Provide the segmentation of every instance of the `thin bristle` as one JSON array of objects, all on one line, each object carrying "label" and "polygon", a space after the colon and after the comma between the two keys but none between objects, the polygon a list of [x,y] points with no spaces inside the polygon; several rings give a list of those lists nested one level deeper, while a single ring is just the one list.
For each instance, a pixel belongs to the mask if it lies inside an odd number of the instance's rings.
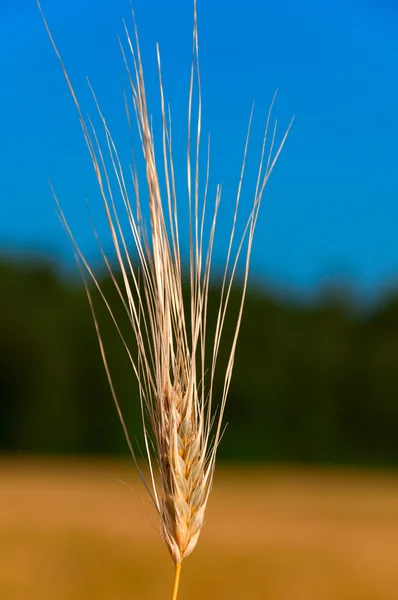
[{"label": "thin bristle", "polygon": [[[204,245],[206,211],[209,205],[210,137],[208,141],[204,191],[201,199],[199,189],[202,113],[196,2],[195,0],[188,110],[187,179],[189,244],[189,281],[190,301],[187,315],[183,300],[179,221],[172,144],[171,116],[165,101],[159,46],[157,50],[162,128],[162,159],[165,188],[165,202],[162,194],[151,121],[148,110],[142,61],[136,24],[132,38],[124,22],[129,58],[123,44],[119,41],[128,77],[129,94],[124,90],[128,122],[131,128],[128,94],[133,104],[141,149],[145,164],[150,218],[148,233],[142,215],[138,176],[135,164],[131,167],[134,196],[134,207],[130,200],[127,181],[116,146],[93,89],[89,84],[106,140],[105,151],[101,148],[95,128],[90,120],[85,121],[75,93],[43,14],[43,19],[52,44],[57,55],[78,112],[83,133],[92,161],[122,279],[120,286],[95,232],[106,265],[124,307],[137,342],[137,356],[132,356],[110,306],[93,272],[78,245],[57,201],[61,221],[73,244],[79,264],[89,275],[104,301],[126,350],[139,385],[145,444],[150,473],[150,483],[145,483],[160,517],[162,535],[177,566],[195,548],[204,520],[204,515],[212,484],[217,450],[222,434],[222,421],[231,379],[247,286],[253,237],[264,189],[287,136],[287,131],[277,151],[273,153],[276,131],[274,127],[268,159],[265,154],[274,98],[267,119],[253,203],[240,239],[235,240],[253,114],[251,110],[239,180],[213,341],[209,359],[206,352],[208,346],[207,313],[213,248],[222,190],[217,186],[206,249]],[[243,253],[244,267],[242,293],[224,377],[223,391],[216,412],[213,407],[214,380],[229,301],[239,259]],[[111,390],[130,450],[135,459],[134,451],[115,392],[88,284],[85,285]],[[131,237],[134,242],[140,266],[139,278],[128,250]],[[122,229],[118,197],[127,216],[128,232]],[[193,126],[194,87],[197,91],[196,122]],[[111,175],[115,178],[116,186],[111,185]]]}]

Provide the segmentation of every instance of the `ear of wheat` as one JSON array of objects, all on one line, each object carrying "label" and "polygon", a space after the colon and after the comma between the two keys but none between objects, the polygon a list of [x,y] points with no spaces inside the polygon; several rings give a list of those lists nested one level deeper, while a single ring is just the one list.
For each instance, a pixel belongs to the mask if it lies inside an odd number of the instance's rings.
[{"label": "ear of wheat", "polygon": [[[288,134],[290,124],[279,146],[275,146],[276,126],[270,127],[272,104],[267,118],[252,207],[243,227],[243,234],[236,240],[236,227],[253,113],[250,117],[236,197],[216,324],[210,357],[207,356],[207,306],[215,231],[222,191],[217,185],[205,248],[205,226],[208,203],[210,140],[208,146],[204,193],[199,197],[199,160],[201,141],[201,101],[197,17],[195,0],[188,113],[187,190],[189,216],[189,278],[190,306],[186,312],[183,301],[182,267],[175,173],[173,163],[171,117],[164,98],[159,47],[157,51],[162,123],[162,155],[164,186],[162,191],[156,158],[154,138],[147,103],[143,68],[136,25],[133,38],[124,23],[127,50],[120,44],[128,78],[142,153],[145,161],[150,220],[147,233],[141,210],[139,181],[135,165],[131,168],[134,203],[130,200],[131,192],[116,146],[93,90],[90,86],[106,139],[106,150],[101,149],[93,122],[84,118],[76,95],[44,17],[45,26],[62,68],[79,115],[81,125],[94,168],[123,282],[121,287],[101,246],[105,262],[127,314],[137,342],[137,355],[133,356],[99,283],[77,243],[54,194],[63,224],[74,245],[77,259],[94,283],[107,307],[127,352],[139,386],[145,444],[150,476],[147,482],[140,470],[114,388],[88,284],[86,289],[93,314],[103,360],[113,396],[129,447],[159,516],[161,532],[176,566],[173,600],[177,597],[181,563],[195,548],[203,525],[205,511],[212,485],[217,450],[222,433],[222,421],[230,384],[247,285],[253,238],[264,189]],[[213,388],[219,350],[232,286],[241,254],[244,264],[241,298],[224,378],[223,391],[216,411],[213,407]],[[140,278],[134,268],[128,247],[132,237],[140,262]],[[122,230],[119,204],[127,214],[128,232]],[[197,90],[197,115],[194,126],[192,118],[195,82]],[[110,172],[117,181],[116,189],[112,186]]]}]

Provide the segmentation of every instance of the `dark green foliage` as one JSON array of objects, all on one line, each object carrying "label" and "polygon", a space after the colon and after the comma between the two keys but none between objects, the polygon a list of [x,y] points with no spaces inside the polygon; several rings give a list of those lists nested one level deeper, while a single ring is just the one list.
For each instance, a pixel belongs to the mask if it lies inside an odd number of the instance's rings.
[{"label": "dark green foliage", "polygon": [[[251,289],[248,294],[226,413],[227,429],[220,447],[220,456],[226,459],[398,465],[398,298],[392,298],[372,314],[359,314],[340,298],[326,295],[310,306],[275,300],[265,293]],[[24,265],[3,261],[0,266],[0,276],[2,284],[0,320],[0,451],[76,453],[125,453],[127,449],[109,388],[84,287],[80,282],[68,283],[46,264]],[[142,445],[142,430],[137,384],[124,349],[100,297],[94,293],[96,311],[117,393],[133,440]],[[240,294],[238,287],[233,292],[219,364],[214,399],[221,398],[224,366],[227,360]],[[109,277],[102,277],[102,285],[134,353],[134,338]],[[209,344],[214,332],[220,289],[215,285],[209,293]]]}]

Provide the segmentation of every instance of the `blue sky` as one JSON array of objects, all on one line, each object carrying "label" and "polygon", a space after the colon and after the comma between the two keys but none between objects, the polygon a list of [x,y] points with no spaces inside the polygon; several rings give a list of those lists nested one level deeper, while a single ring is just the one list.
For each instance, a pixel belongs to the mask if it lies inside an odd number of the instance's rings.
[{"label": "blue sky", "polygon": [[[281,135],[294,114],[295,123],[264,198],[253,252],[252,269],[254,276],[278,287],[306,293],[333,279],[346,278],[362,294],[375,294],[397,281],[398,265],[398,9],[391,0],[287,0],[231,2],[224,0],[198,0],[204,131],[212,135],[212,177],[223,184],[226,207],[233,202],[251,103],[255,101],[255,118],[248,164],[256,165],[264,122],[275,88],[280,89],[275,109]],[[1,178],[0,249],[17,253],[42,250],[63,264],[73,264],[70,246],[56,217],[46,177],[51,179],[71,225],[87,255],[96,257],[96,243],[90,232],[84,197],[88,195],[102,238],[107,234],[97,207],[99,200],[75,109],[33,0],[3,0],[0,6],[0,66],[3,88],[0,97],[0,120],[2,140],[0,147]],[[129,141],[121,89],[124,72],[116,35],[123,33],[121,19],[129,16],[129,0],[73,0],[53,2],[42,0],[42,5],[85,113],[96,115],[84,78],[89,75],[127,165]],[[186,0],[134,0],[133,4],[139,28],[150,103],[155,120],[159,105],[155,43],[160,43],[166,92],[173,113],[176,167],[185,170],[186,117],[191,46],[192,4]],[[220,223],[215,259],[221,265],[228,232],[227,213]],[[255,170],[250,166],[242,200],[242,210],[249,210]],[[181,176],[179,195],[182,202],[186,190]]]}]

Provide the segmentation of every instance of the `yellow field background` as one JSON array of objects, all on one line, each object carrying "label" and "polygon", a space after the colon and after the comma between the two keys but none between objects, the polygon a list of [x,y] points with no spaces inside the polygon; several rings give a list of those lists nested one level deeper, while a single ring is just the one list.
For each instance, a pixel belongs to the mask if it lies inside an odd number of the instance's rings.
[{"label": "yellow field background", "polygon": [[[289,600],[396,600],[398,596],[398,474],[361,472],[346,470],[240,467],[218,468],[203,531],[197,549],[183,564],[180,600],[247,599]],[[3,459],[0,463],[0,598],[6,600],[170,600],[174,565],[158,535],[155,515],[130,462]]]}]

